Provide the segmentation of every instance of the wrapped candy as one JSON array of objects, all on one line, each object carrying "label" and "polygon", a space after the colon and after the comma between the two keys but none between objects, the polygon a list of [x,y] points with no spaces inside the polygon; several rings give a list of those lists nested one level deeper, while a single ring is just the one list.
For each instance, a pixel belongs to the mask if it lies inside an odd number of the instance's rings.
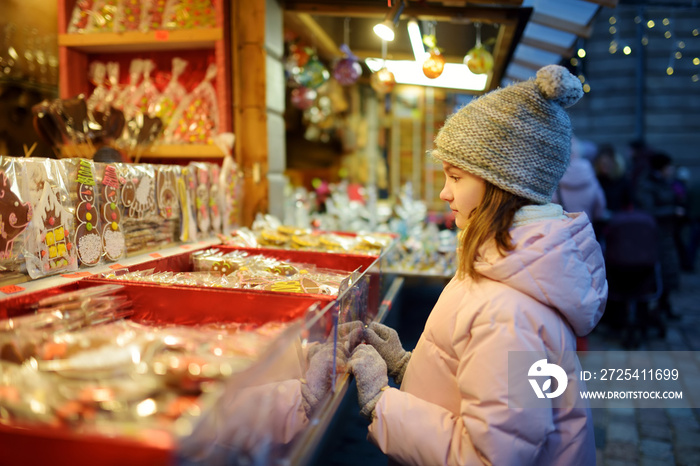
[{"label": "wrapped candy", "polygon": [[86,31],[95,2],[95,0],[78,0],[75,4],[68,27],[68,33],[82,33]]},{"label": "wrapped candy", "polygon": [[163,29],[182,29],[211,28],[216,26],[216,16],[215,9],[211,0],[169,0],[165,10],[162,25]]},{"label": "wrapped candy", "polygon": [[210,64],[203,80],[191,93],[182,100],[165,132],[164,136],[167,143],[180,144],[213,144],[213,137],[218,133],[219,119],[216,92],[211,82],[217,76],[217,69],[216,64]]},{"label": "wrapped candy", "polygon": [[170,123],[171,119],[177,108],[187,94],[187,91],[180,81],[180,77],[186,69],[188,62],[181,58],[175,56],[172,61],[171,77],[163,92],[158,95],[153,106],[153,111],[156,116],[160,118],[166,128]]},{"label": "wrapped candy", "polygon": [[155,63],[151,60],[141,60],[140,67],[142,74],[142,78],[132,94],[130,95],[127,105],[131,112],[154,116],[155,112],[154,104],[159,98],[160,93],[151,78],[152,73],[155,68]]}]

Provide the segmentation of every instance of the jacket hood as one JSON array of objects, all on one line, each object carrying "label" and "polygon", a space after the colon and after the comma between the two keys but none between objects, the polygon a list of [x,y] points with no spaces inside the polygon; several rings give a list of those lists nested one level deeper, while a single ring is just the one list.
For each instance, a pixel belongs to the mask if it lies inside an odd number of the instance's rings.
[{"label": "jacket hood", "polygon": [[575,190],[584,188],[595,183],[596,179],[595,171],[592,165],[588,160],[582,159],[572,159],[569,166],[559,182],[560,186],[565,189]]},{"label": "jacket hood", "polygon": [[496,250],[495,243],[491,242],[485,245],[480,252],[480,258],[475,264],[476,271],[488,278],[505,284],[560,312],[578,336],[586,335],[596,326],[602,315],[607,300],[608,290],[602,253],[588,218],[580,213],[563,214],[561,207],[554,204],[524,207],[531,213],[526,221],[516,222],[510,232],[515,249],[503,256]]}]

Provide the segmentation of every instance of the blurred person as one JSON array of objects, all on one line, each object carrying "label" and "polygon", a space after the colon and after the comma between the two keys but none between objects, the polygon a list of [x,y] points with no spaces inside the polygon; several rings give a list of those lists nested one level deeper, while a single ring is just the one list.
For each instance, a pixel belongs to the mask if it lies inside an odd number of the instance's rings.
[{"label": "blurred person", "polygon": [[629,210],[632,208],[632,199],[631,184],[626,172],[626,167],[624,159],[615,149],[612,144],[601,144],[594,159],[593,164],[597,179],[603,190],[606,200],[606,206],[608,211],[612,213]]},{"label": "blurred person", "polygon": [[678,205],[676,194],[673,187],[674,168],[672,159],[668,154],[656,151],[649,158],[649,173],[638,182],[634,192],[634,202],[636,207],[649,213],[655,218],[658,229],[659,252],[661,261],[662,283],[663,291],[659,299],[657,308],[666,316],[673,319],[678,318],[672,309],[671,294],[680,286],[680,266],[678,253],[675,243],[675,229],[678,218],[685,213],[683,207]]},{"label": "blurred person", "polygon": [[[353,349],[347,365],[356,378],[360,411],[370,421],[368,438],[393,460],[402,464],[593,465],[596,460],[591,411],[585,399],[581,405],[556,406],[550,398],[546,409],[517,408],[509,406],[508,354],[515,352],[544,352],[558,365],[563,353],[575,356],[577,336],[587,335],[599,322],[608,296],[603,257],[588,217],[581,213],[567,213],[550,199],[569,163],[571,144],[571,123],[565,110],[583,95],[580,81],[561,66],[550,65],[538,71],[536,79],[499,89],[474,100],[448,118],[436,138],[432,157],[442,162],[446,181],[439,197],[451,206],[460,235],[458,271],[441,293],[414,351],[405,351],[395,330],[375,322],[361,329],[365,343]],[[586,384],[570,373],[567,385],[578,393]],[[387,385],[390,375],[401,389]]]},{"label": "blurred person", "polygon": [[570,163],[560,181],[552,197],[552,202],[560,204],[566,212],[584,212],[596,228],[608,218],[605,194],[597,178],[592,164],[589,159],[583,157],[581,153],[581,144],[576,137],[572,137],[572,142]]}]

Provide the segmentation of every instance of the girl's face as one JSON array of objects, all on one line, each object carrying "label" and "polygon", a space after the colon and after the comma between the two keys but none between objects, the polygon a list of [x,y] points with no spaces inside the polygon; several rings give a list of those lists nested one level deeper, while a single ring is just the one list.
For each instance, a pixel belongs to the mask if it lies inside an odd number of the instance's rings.
[{"label": "girl's face", "polygon": [[482,202],[485,191],[485,181],[481,178],[445,162],[442,162],[445,179],[445,184],[440,194],[440,199],[448,203],[455,216],[455,222],[458,228],[463,229],[467,226],[469,217],[474,209]]}]

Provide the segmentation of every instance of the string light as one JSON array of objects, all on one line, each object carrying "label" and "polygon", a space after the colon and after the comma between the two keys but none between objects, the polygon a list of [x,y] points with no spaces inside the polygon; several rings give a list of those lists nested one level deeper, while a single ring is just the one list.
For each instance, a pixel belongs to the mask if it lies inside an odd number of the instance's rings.
[{"label": "string light", "polygon": [[694,82],[698,82],[700,79],[698,75],[699,74],[694,74],[693,76],[692,74],[691,80]]},{"label": "string light", "polygon": [[581,48],[579,48],[577,52],[578,57],[580,58],[584,58],[586,56],[586,52],[585,49]]},{"label": "string light", "polygon": [[570,60],[571,65],[575,67],[578,66],[579,62],[577,58],[576,57],[572,57]]},{"label": "string light", "polygon": [[626,45],[623,49],[623,53],[626,55],[630,55],[631,53],[631,47],[627,46]]},{"label": "string light", "polygon": [[591,89],[590,85],[586,83],[586,84],[583,85],[583,90],[585,93],[589,93]]},{"label": "string light", "polygon": [[649,20],[648,22],[647,20],[647,27],[650,29],[654,27],[655,26],[655,22],[653,20]]},{"label": "string light", "polygon": [[700,58],[696,57],[694,58],[693,59],[693,64],[697,66],[698,65],[700,65]]}]

